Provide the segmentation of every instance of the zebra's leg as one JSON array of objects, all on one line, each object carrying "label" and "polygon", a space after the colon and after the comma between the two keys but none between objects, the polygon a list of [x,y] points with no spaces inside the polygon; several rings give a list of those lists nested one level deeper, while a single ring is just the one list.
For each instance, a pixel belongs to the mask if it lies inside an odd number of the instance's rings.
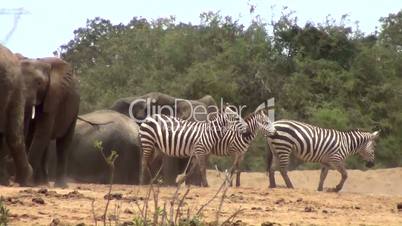
[{"label": "zebra's leg", "polygon": [[275,171],[272,166],[273,155],[272,150],[268,149],[267,150],[267,170],[269,178],[269,188],[274,188],[276,187],[275,176]]},{"label": "zebra's leg", "polygon": [[279,156],[280,172],[285,182],[287,187],[292,189],[294,188],[287,173],[287,169],[289,161],[289,154],[291,153],[284,153],[280,155]]},{"label": "zebra's leg", "polygon": [[233,185],[233,176],[235,172],[236,174],[236,185],[237,187],[237,180],[240,180],[240,178],[237,178],[239,176],[237,175],[239,167],[240,155],[236,153],[233,156],[233,163],[229,171],[230,175],[230,181],[229,186],[232,187]]},{"label": "zebra's leg", "polygon": [[[235,166],[234,168],[235,163],[233,163],[232,166],[229,171],[230,175],[230,179],[229,186],[232,187],[233,185],[233,175],[235,171]],[[234,159],[235,158],[234,162],[235,162],[237,157],[235,155]]]},{"label": "zebra's leg", "polygon": [[243,160],[244,158],[244,154],[239,154],[238,161],[237,159],[236,166],[236,187],[239,187],[240,185],[240,177],[241,173],[240,164]]},{"label": "zebra's leg", "polygon": [[338,185],[336,185],[336,187],[332,189],[329,190],[331,191],[338,192],[342,189],[345,182],[347,178],[347,172],[345,166],[343,162],[338,162],[331,165],[341,174],[341,179]]},{"label": "zebra's leg", "polygon": [[143,159],[142,160],[141,174],[140,181],[140,185],[142,185],[149,184],[150,180],[150,176],[151,178],[152,176],[151,170],[149,166],[149,162],[147,160]]},{"label": "zebra's leg", "polygon": [[286,168],[282,168],[281,166],[280,171],[280,172],[286,184],[287,188],[292,188],[292,189],[294,188],[291,182],[289,176],[288,178],[287,170]]},{"label": "zebra's leg", "polygon": [[328,173],[329,168],[328,167],[327,165],[322,164],[320,178],[319,184],[317,190],[319,191],[323,191],[323,185]]},{"label": "zebra's leg", "polygon": [[153,155],[153,149],[147,149],[143,147],[142,160],[141,166],[141,170],[140,185],[142,185],[149,184],[152,177],[152,174],[150,165]]}]

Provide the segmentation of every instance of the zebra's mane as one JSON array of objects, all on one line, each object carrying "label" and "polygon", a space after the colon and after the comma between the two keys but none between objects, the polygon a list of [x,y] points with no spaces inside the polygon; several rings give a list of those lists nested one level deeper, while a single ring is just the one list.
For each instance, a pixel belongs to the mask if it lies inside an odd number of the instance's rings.
[{"label": "zebra's mane", "polygon": [[359,128],[351,128],[353,129],[349,129],[339,130],[342,132],[347,132],[345,133],[352,132],[358,132],[363,133],[367,133],[369,132]]},{"label": "zebra's mane", "polygon": [[254,112],[249,113],[247,116],[244,117],[244,121],[248,122],[246,121],[251,120],[249,119],[256,115],[256,113]]},{"label": "zebra's mane", "polygon": [[[255,111],[250,113],[246,116],[245,116],[244,120],[249,127],[250,125],[250,121],[252,121],[254,117],[255,119],[256,113]],[[253,130],[252,132],[250,127],[250,130],[246,133],[242,134],[243,137],[247,139],[253,138],[256,134],[256,129],[254,126]]]}]

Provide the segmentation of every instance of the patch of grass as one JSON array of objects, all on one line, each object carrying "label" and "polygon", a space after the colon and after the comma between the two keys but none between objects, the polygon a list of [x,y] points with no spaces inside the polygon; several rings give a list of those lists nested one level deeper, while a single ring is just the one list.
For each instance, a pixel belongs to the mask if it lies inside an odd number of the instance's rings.
[{"label": "patch of grass", "polygon": [[10,215],[9,211],[6,207],[4,203],[4,198],[2,197],[0,197],[0,226],[4,226],[8,225],[9,219],[9,215]]}]

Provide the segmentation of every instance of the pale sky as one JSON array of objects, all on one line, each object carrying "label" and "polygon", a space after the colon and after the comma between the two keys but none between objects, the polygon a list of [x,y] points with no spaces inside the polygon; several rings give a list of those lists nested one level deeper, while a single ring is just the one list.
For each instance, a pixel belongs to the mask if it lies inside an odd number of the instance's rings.
[{"label": "pale sky", "polygon": [[[189,0],[149,0],[145,1],[131,0],[96,1],[92,0],[70,0],[66,1],[50,0],[0,0],[0,9],[23,8],[30,13],[21,16],[15,30],[9,39],[5,40],[7,35],[13,26],[14,17],[10,15],[0,15],[0,42],[15,52],[19,52],[28,57],[38,57],[51,56],[53,51],[73,38],[73,31],[80,27],[84,27],[87,19],[92,19],[98,16],[110,20],[114,23],[126,23],[135,16],[150,19],[155,19],[162,17],[176,16],[176,22],[190,22],[198,25],[200,13],[210,11],[220,11],[223,16],[229,15],[240,20],[242,24],[249,25],[252,17],[249,13],[249,2],[257,7],[254,15],[259,14],[265,21],[270,21],[272,17],[277,19],[283,6],[288,6],[290,10],[295,11],[294,15],[298,17],[300,27],[308,21],[318,23],[324,22],[327,15],[331,15],[335,19],[339,21],[343,14],[349,14],[350,25],[354,25],[354,21],[359,21],[360,29],[367,34],[373,33],[376,27],[380,27],[379,19],[391,13],[396,13],[402,9],[402,0],[384,0],[380,1],[366,0],[334,0],[330,1],[320,0],[204,0],[197,1]],[[273,11],[270,9],[275,6]]]}]

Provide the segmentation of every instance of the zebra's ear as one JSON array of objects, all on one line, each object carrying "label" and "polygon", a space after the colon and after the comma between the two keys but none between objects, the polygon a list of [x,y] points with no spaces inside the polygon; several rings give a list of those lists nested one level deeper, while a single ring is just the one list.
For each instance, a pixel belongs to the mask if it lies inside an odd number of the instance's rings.
[{"label": "zebra's ear", "polygon": [[378,139],[380,132],[380,130],[373,132],[372,135],[372,139],[376,140],[377,139]]},{"label": "zebra's ear", "polygon": [[234,115],[238,116],[238,114],[229,107],[231,106],[226,106],[224,110],[224,113],[230,115]]},{"label": "zebra's ear", "polygon": [[223,106],[222,111],[223,113],[227,113],[230,109],[231,111],[230,106],[230,105],[227,101]]}]

